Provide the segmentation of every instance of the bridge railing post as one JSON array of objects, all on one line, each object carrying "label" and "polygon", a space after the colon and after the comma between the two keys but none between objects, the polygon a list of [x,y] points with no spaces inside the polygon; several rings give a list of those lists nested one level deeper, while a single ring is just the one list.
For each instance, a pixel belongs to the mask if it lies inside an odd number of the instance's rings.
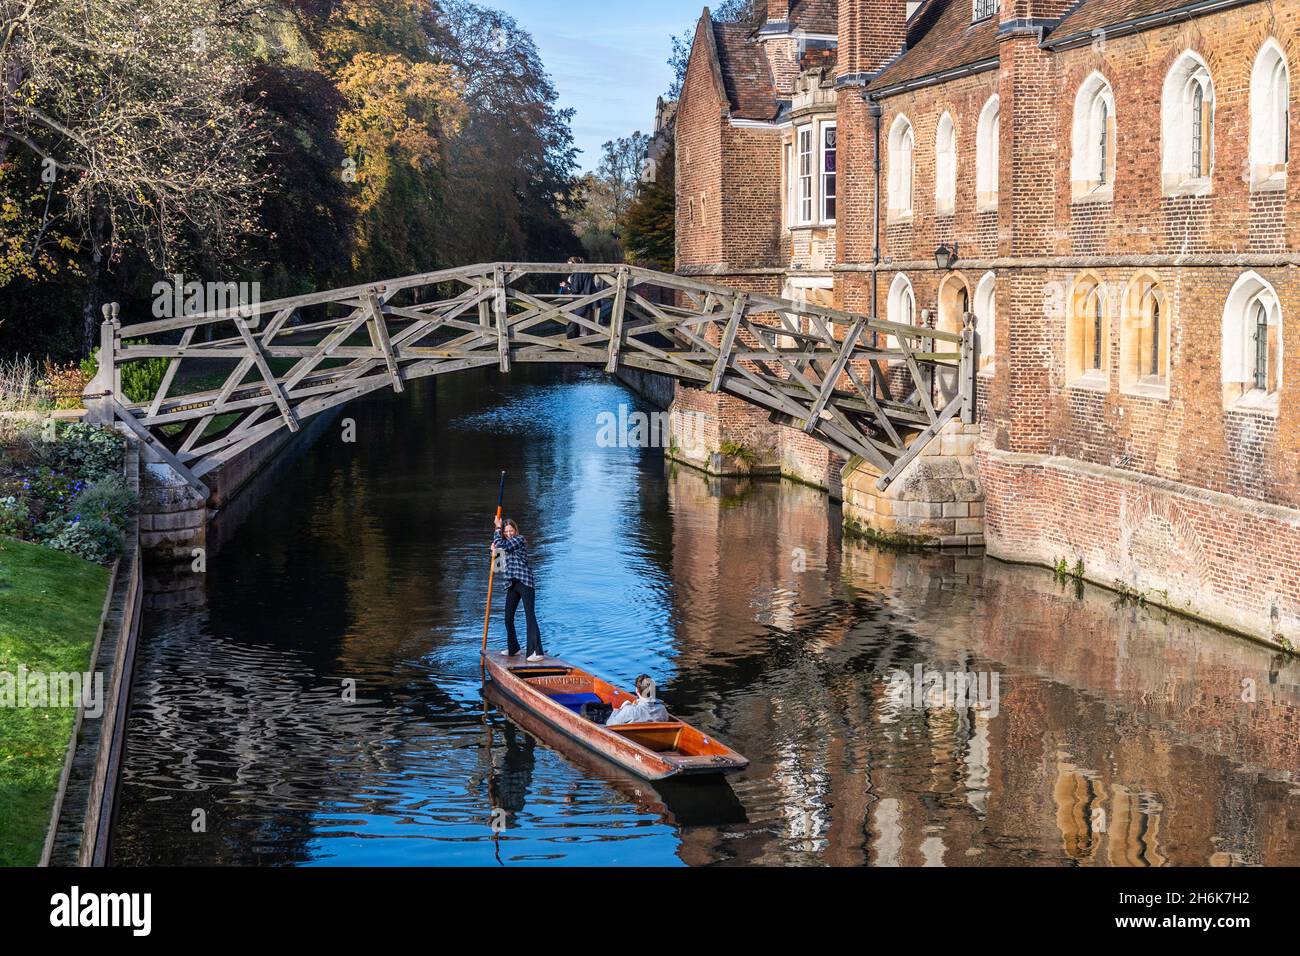
[{"label": "bridge railing post", "polygon": [[92,423],[110,425],[115,419],[114,405],[121,399],[121,373],[116,361],[116,353],[120,331],[120,304],[115,302],[103,304],[102,311],[105,320],[101,323],[97,371],[83,389],[83,403],[86,409],[85,420]]}]

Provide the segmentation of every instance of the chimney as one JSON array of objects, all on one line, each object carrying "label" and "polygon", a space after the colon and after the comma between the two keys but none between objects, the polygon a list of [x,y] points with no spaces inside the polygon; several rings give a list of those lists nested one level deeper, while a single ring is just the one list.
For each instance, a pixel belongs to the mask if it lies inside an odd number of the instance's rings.
[{"label": "chimney", "polygon": [[904,49],[909,5],[908,0],[839,0],[839,36],[838,59],[841,81],[857,78],[865,81],[878,72]]}]

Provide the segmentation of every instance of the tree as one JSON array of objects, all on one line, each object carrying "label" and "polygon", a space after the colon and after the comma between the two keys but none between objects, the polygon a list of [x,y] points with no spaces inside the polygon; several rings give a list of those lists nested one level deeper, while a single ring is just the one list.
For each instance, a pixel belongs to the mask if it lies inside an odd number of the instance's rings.
[{"label": "tree", "polygon": [[557,95],[531,37],[508,15],[462,0],[453,0],[445,5],[447,31],[444,41],[433,49],[453,67],[464,84],[464,97],[471,107],[462,130],[449,142],[447,220],[440,248],[445,261],[457,263],[514,258],[565,258],[580,248],[565,215],[573,200],[576,157],[570,126],[572,111],[556,108]]},{"label": "tree", "polygon": [[[57,234],[37,228],[27,264],[6,274],[49,275],[49,243],[74,245],[84,253],[83,335],[88,346],[99,323],[98,306],[112,268],[128,249],[138,249],[159,268],[172,268],[191,237],[199,236],[203,245],[226,255],[257,226],[256,215],[263,182],[256,165],[266,141],[257,106],[242,97],[249,77],[248,45],[264,11],[260,0],[159,0],[144,6],[132,0],[0,0],[4,26],[0,42],[0,161],[9,189],[0,200],[4,208],[32,208],[30,183],[23,187],[21,170],[35,162],[50,184],[45,203],[60,217]],[[31,213],[16,216],[30,230]]]},{"label": "tree", "polygon": [[622,221],[633,199],[650,138],[638,131],[603,144],[601,162],[596,172],[587,174],[579,182],[580,207],[575,208],[573,223],[592,261],[620,261],[624,248],[620,236]]},{"label": "tree", "polygon": [[667,153],[660,159],[654,181],[641,184],[624,220],[623,237],[628,259],[635,263],[666,271],[672,271],[675,263],[675,179],[674,154],[670,139]]}]

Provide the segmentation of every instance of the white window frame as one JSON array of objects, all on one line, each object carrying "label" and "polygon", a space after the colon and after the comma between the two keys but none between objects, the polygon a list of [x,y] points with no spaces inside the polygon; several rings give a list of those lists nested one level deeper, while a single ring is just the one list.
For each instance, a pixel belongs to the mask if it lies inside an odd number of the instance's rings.
[{"label": "white window frame", "polygon": [[[1235,282],[1225,301],[1221,347],[1221,372],[1224,394],[1224,408],[1256,410],[1277,414],[1280,393],[1284,384],[1285,348],[1280,300],[1272,284],[1253,270],[1242,274]],[[1268,328],[1276,328],[1276,367],[1274,371],[1274,390],[1262,390],[1254,387],[1255,358],[1252,320],[1256,303],[1262,303],[1267,310]]]},{"label": "white window frame", "polygon": [[[910,281],[904,273],[897,273],[892,281],[888,292],[886,314],[888,321],[896,324],[915,325],[917,321],[917,312],[915,291]],[[899,348],[898,338],[892,334],[887,337],[886,348],[893,350]]]},{"label": "white window frame", "polygon": [[977,344],[977,366],[980,374],[990,375],[994,373],[996,354],[996,274],[989,270],[980,280],[976,288],[973,306],[975,314],[975,328]]},{"label": "white window frame", "polygon": [[[1208,68],[1203,59],[1193,51],[1187,50],[1179,56],[1165,78],[1162,93],[1162,187],[1165,194],[1188,192],[1204,193],[1210,190],[1214,158],[1214,126],[1215,92]],[[1202,134],[1202,128],[1195,129],[1195,94],[1198,89],[1202,92],[1202,112],[1209,110],[1208,141]],[[1192,167],[1196,140],[1198,136],[1206,170],[1204,175]]]},{"label": "white window frame", "polygon": [[[820,123],[818,139],[819,147],[818,154],[819,186],[817,199],[819,218],[821,222],[828,225],[836,223],[836,215],[827,215],[827,199],[836,200],[838,210],[838,170],[839,160],[837,124],[834,120]],[[826,168],[826,155],[828,151],[834,153],[836,166],[835,171],[829,173]],[[836,133],[836,145],[828,150],[826,143],[827,133]],[[827,184],[829,179],[834,182],[834,192],[828,195]]]},{"label": "white window frame", "polygon": [[978,22],[994,15],[997,11],[998,5],[997,0],[972,0],[972,22]]},{"label": "white window frame", "polygon": [[1076,96],[1073,114],[1071,169],[1072,195],[1075,200],[1095,198],[1107,199],[1113,196],[1113,182],[1117,165],[1116,156],[1117,122],[1112,88],[1104,76],[1095,70],[1081,85]]},{"label": "white window frame", "polygon": [[816,198],[813,165],[817,151],[814,146],[812,123],[795,128],[796,186],[797,213],[795,222],[799,225],[810,225],[813,221]]},{"label": "white window frame", "polygon": [[787,228],[795,225],[797,219],[795,163],[795,142],[792,140],[785,143],[783,155],[785,180],[784,219]]},{"label": "white window frame", "polygon": [[950,113],[944,111],[936,127],[935,156],[935,207],[936,215],[951,215],[955,213],[957,162],[956,128]]},{"label": "white window frame", "polygon": [[994,209],[998,206],[1000,165],[1000,97],[995,93],[985,104],[981,111],[978,124],[976,150],[977,209],[982,210]]},{"label": "white window frame", "polygon": [[888,195],[887,210],[890,219],[903,219],[913,216],[914,191],[915,133],[913,126],[905,115],[899,114],[891,126],[888,142]]},{"label": "white window frame", "polygon": [[1253,64],[1250,83],[1250,145],[1251,189],[1281,189],[1285,187],[1289,154],[1290,111],[1289,106],[1289,65],[1285,53],[1276,40],[1270,37],[1261,47]]}]

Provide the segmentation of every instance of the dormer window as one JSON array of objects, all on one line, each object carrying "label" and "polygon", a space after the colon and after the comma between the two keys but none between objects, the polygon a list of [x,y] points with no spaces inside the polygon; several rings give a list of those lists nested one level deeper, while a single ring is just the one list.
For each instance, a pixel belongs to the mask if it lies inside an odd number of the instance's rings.
[{"label": "dormer window", "polygon": [[993,16],[996,11],[996,0],[973,0],[973,9],[972,22],[977,22],[987,18]]}]

